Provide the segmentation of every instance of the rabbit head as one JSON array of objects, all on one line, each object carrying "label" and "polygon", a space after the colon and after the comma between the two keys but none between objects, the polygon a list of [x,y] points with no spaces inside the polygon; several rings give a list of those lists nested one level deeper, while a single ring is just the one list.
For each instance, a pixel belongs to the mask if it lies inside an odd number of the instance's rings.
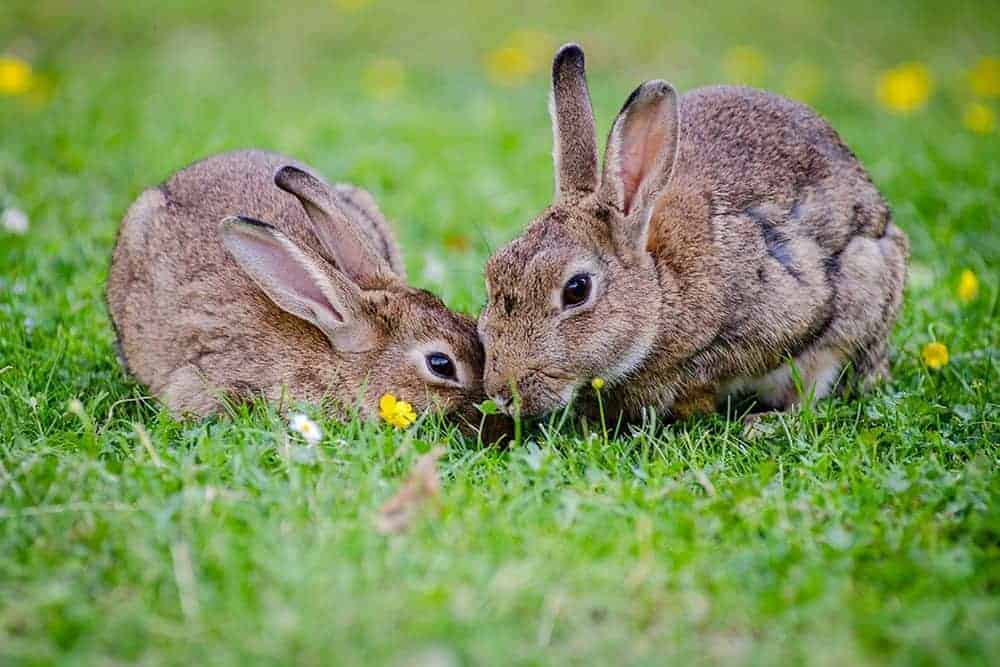
[{"label": "rabbit head", "polygon": [[612,125],[605,152],[603,171],[599,173],[594,119],[586,83],[583,51],[572,43],[561,48],[553,61],[551,104],[556,182],[555,203],[543,211],[521,236],[500,249],[489,260],[486,269],[488,300],[477,325],[487,353],[484,380],[486,393],[509,413],[516,404],[524,415],[541,415],[568,403],[576,389],[597,376],[612,384],[635,370],[651,352],[664,299],[653,257],[647,250],[649,223],[658,193],[668,181],[677,152],[678,104],[675,90],[664,81],[646,81],[631,94]]},{"label": "rabbit head", "polygon": [[320,252],[296,242],[272,224],[244,217],[228,217],[220,224],[221,241],[237,264],[276,307],[311,327],[296,326],[305,333],[302,354],[319,355],[313,365],[321,383],[327,383],[329,395],[360,397],[365,413],[377,415],[380,398],[388,392],[412,404],[417,413],[431,407],[478,425],[474,404],[483,399],[481,372],[484,357],[473,319],[450,311],[435,295],[409,286],[351,217],[351,210],[340,203],[333,190],[305,171],[289,165],[277,170],[274,180],[278,187],[298,197],[313,224]]}]

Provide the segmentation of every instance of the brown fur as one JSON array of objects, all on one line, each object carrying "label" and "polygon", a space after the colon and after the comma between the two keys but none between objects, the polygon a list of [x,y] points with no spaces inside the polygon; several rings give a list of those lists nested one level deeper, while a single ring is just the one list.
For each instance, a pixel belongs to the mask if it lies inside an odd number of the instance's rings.
[{"label": "brown fur", "polygon": [[[261,395],[272,401],[329,401],[337,412],[358,403],[366,414],[376,414],[379,397],[389,391],[420,411],[433,405],[476,421],[473,403],[482,397],[481,373],[483,354],[472,319],[450,312],[437,297],[405,285],[401,257],[388,225],[369,193],[352,186],[319,184],[316,195],[334,217],[342,214],[351,226],[324,230],[323,212],[306,214],[311,203],[275,186],[275,173],[285,164],[308,169],[282,156],[254,150],[212,156],[175,174],[161,186],[143,192],[123,219],[109,274],[107,297],[123,356],[134,375],[175,412],[203,415],[219,410],[222,398],[243,399]],[[220,221],[238,214],[271,223],[239,227],[289,241],[316,269],[320,279],[336,286],[338,314],[353,326],[335,325],[333,336],[344,335],[345,347],[338,350],[317,326],[278,307],[220,241]],[[367,261],[382,268],[348,276],[332,255],[352,229],[360,232],[352,239],[374,253]],[[444,345],[460,370],[459,383],[428,379],[419,350]]]},{"label": "brown fur", "polygon": [[[843,386],[844,367],[849,361],[863,389],[888,375],[885,346],[901,302],[908,246],[905,234],[891,223],[888,207],[855,157],[826,122],[805,106],[763,91],[722,86],[698,89],[678,98],[665,82],[647,82],[630,97],[611,130],[602,179],[588,194],[556,203],[538,216],[521,236],[496,252],[487,265],[488,302],[478,324],[486,351],[486,392],[505,406],[516,392],[523,412],[537,415],[559,407],[594,376],[608,380],[608,401],[635,417],[646,405],[682,416],[707,409],[734,393],[752,393],[768,406],[783,409],[801,400],[787,363],[791,358],[806,390],[821,396]],[[563,309],[557,299],[568,277],[584,270],[593,276],[593,298],[581,308]],[[588,150],[574,157],[563,155],[559,169],[578,170],[592,158]],[[556,127],[586,127],[585,118],[568,122],[555,118]],[[579,100],[552,108],[590,109]]]}]

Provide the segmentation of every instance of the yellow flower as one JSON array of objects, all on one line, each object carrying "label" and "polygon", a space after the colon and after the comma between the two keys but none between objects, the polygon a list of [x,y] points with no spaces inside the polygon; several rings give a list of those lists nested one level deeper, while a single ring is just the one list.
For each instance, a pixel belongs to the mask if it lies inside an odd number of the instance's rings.
[{"label": "yellow flower", "polygon": [[957,296],[963,303],[967,303],[975,299],[979,290],[979,280],[973,271],[966,269],[961,273],[957,290]]},{"label": "yellow flower", "polygon": [[368,64],[362,75],[361,82],[362,88],[372,97],[384,101],[396,98],[403,88],[405,78],[405,70],[403,65],[400,61],[389,58],[376,58]]},{"label": "yellow flower", "polygon": [[762,53],[750,46],[737,46],[727,51],[723,60],[723,68],[728,79],[734,83],[751,84],[759,83],[766,68],[766,60]]},{"label": "yellow flower", "polygon": [[876,90],[879,101],[892,112],[903,114],[908,114],[925,106],[930,96],[932,88],[932,81],[929,71],[925,65],[918,63],[906,63],[886,71],[880,76]]},{"label": "yellow flower", "polygon": [[921,354],[924,364],[929,368],[933,370],[938,370],[948,363],[949,359],[948,348],[943,344],[937,341],[926,344],[922,349]]},{"label": "yellow flower", "polygon": [[974,93],[979,96],[991,98],[1000,97],[1000,58],[994,57],[983,57],[977,64],[969,74],[969,83]]},{"label": "yellow flower", "polygon": [[546,62],[552,47],[553,39],[547,33],[530,29],[521,29],[512,33],[501,46],[487,54],[485,61],[488,77],[495,85],[514,86],[523,83],[526,79],[540,70]]},{"label": "yellow flower", "polygon": [[591,380],[591,385],[593,389],[599,391],[604,388],[605,384],[605,380],[600,377],[596,377]]},{"label": "yellow flower", "polygon": [[406,428],[416,420],[416,415],[411,404],[405,401],[399,401],[392,393],[387,393],[382,396],[379,403],[380,411],[380,415],[383,420],[396,427],[402,429]]},{"label": "yellow flower", "polygon": [[963,115],[963,123],[966,128],[973,132],[980,134],[989,134],[995,129],[996,123],[995,115],[992,109],[987,105],[980,103],[973,103],[967,107]]},{"label": "yellow flower", "polygon": [[13,95],[19,95],[29,92],[33,86],[34,79],[31,65],[26,61],[13,57],[0,57],[0,94]]}]

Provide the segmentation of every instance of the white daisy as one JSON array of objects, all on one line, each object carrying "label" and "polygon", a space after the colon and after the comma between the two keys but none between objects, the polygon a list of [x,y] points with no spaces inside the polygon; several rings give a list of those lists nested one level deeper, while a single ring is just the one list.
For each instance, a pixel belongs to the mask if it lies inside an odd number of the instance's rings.
[{"label": "white daisy", "polygon": [[14,208],[10,208],[5,210],[0,218],[0,225],[11,233],[21,235],[25,234],[28,230],[29,222],[27,215],[21,210]]},{"label": "white daisy", "polygon": [[321,428],[312,420],[304,414],[298,413],[291,416],[289,422],[290,428],[299,433],[309,444],[317,444],[322,438],[323,434]]}]

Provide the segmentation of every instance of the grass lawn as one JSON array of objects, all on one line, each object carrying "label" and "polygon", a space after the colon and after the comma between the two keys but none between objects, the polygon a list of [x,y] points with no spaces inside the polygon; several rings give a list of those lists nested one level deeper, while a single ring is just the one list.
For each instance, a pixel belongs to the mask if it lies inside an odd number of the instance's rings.
[{"label": "grass lawn", "polygon": [[[0,168],[0,207],[9,228],[28,218],[24,234],[0,226],[0,664],[541,664],[545,663],[996,664],[1000,659],[1000,284],[1000,144],[998,140],[1000,7],[997,3],[730,3],[580,3],[573,8],[432,6],[409,14],[387,0],[217,4],[209,0],[156,3],[4,0],[0,10]],[[102,293],[110,251],[122,212],[141,190],[203,155],[253,145],[292,154],[330,177],[371,188],[398,230],[414,283],[440,293],[449,305],[474,314],[483,301],[482,265],[492,248],[512,237],[550,199],[552,184],[546,74],[553,46],[572,39],[585,44],[600,133],[633,86],[644,78],[667,77],[682,90],[717,81],[747,82],[805,99],[831,120],[872,173],[913,245],[905,308],[893,335],[892,382],[862,400],[828,400],[766,423],[762,437],[747,441],[737,419],[720,415],[613,434],[576,420],[525,429],[522,442],[506,451],[484,450],[428,419],[404,432],[385,424],[335,422],[304,405],[326,433],[315,449],[290,436],[286,418],[262,404],[207,421],[177,420],[161,409],[117,367]],[[404,535],[385,536],[374,530],[378,507],[397,491],[417,456],[441,442],[441,495]],[[936,372],[925,366],[920,351],[932,340],[946,344],[951,360]]]}]

